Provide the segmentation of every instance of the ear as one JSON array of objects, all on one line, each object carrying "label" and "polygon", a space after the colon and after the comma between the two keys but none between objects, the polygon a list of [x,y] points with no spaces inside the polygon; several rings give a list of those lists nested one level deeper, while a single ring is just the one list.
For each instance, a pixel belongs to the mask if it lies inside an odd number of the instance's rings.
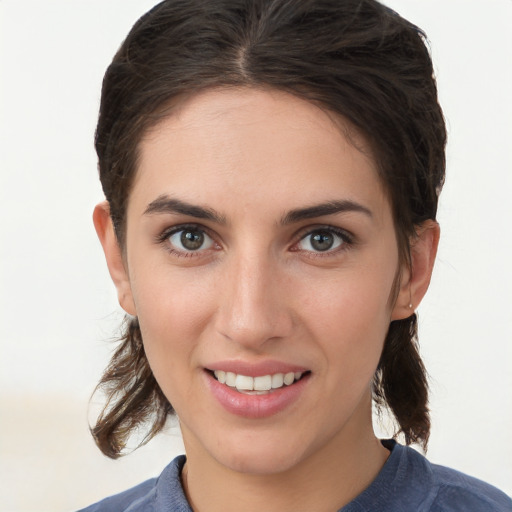
[{"label": "ear", "polygon": [[402,273],[399,292],[398,296],[392,311],[391,320],[397,320],[404,319],[412,315],[422,300],[429,286],[436,256],[440,234],[440,228],[438,223],[432,220],[427,220],[419,226],[416,232],[416,236],[411,241],[410,251],[411,255],[411,267],[406,267]]},{"label": "ear", "polygon": [[110,214],[109,202],[105,201],[100,203],[95,207],[93,215],[93,220],[96,231],[104,251],[109,272],[117,290],[119,305],[129,314],[135,316],[136,312],[128,274],[126,270],[122,252],[117,240]]}]

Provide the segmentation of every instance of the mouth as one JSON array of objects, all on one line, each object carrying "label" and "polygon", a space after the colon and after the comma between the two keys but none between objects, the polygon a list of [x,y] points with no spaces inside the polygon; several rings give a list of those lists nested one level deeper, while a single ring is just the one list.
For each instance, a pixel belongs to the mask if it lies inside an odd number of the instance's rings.
[{"label": "mouth", "polygon": [[206,384],[212,394],[226,411],[237,416],[249,419],[262,419],[271,417],[292,407],[303,397],[309,387],[312,372],[307,369],[275,361],[266,361],[255,364],[251,364],[240,361],[227,361],[225,362],[217,362],[209,368],[205,367]]},{"label": "mouth", "polygon": [[267,395],[283,388],[291,386],[310,374],[310,371],[298,372],[276,373],[258,376],[254,377],[223,370],[208,370],[211,375],[220,383],[242,394],[251,395]]}]

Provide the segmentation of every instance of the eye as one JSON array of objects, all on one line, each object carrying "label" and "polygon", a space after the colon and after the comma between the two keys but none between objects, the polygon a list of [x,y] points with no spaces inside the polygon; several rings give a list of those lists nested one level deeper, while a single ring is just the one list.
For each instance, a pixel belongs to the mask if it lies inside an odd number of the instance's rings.
[{"label": "eye", "polygon": [[297,246],[299,250],[302,250],[312,252],[325,252],[332,251],[341,247],[342,245],[350,243],[348,236],[344,233],[340,233],[332,229],[318,229],[310,232],[300,240]]},{"label": "eye", "polygon": [[205,250],[211,248],[214,244],[214,242],[202,229],[190,227],[192,228],[182,228],[171,233],[167,238],[172,248],[178,252],[195,252],[201,250]]}]

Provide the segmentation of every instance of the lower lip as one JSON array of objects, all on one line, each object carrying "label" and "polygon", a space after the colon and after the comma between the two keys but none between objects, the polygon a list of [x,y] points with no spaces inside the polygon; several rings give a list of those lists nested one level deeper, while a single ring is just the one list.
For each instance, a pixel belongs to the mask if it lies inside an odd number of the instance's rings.
[{"label": "lower lip", "polygon": [[309,373],[307,374],[290,386],[286,386],[262,395],[252,395],[241,393],[234,389],[218,382],[209,372],[205,372],[209,388],[217,400],[228,412],[242,417],[254,419],[270,417],[280,412],[289,407],[298,400],[305,388],[310,377]]}]

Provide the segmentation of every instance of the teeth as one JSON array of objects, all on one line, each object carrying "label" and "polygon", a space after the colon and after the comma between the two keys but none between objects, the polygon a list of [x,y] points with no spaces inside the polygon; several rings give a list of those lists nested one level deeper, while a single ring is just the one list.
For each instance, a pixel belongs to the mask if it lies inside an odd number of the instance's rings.
[{"label": "teeth", "polygon": [[235,387],[236,385],[236,374],[235,374],[231,372],[226,372],[226,379],[225,384],[231,387]]},{"label": "teeth", "polygon": [[272,375],[271,387],[275,389],[278,388],[282,387],[284,383],[284,375],[281,373],[276,374]]},{"label": "teeth", "polygon": [[295,378],[295,376],[294,372],[291,372],[284,375],[284,384],[289,385],[290,385],[294,382]]},{"label": "teeth", "polygon": [[214,374],[217,380],[222,384],[235,388],[239,391],[244,392],[248,391],[254,394],[262,394],[273,389],[278,389],[286,385],[290,385],[303,376],[302,372],[277,373],[277,374],[252,377],[219,370],[215,370]]},{"label": "teeth", "polygon": [[248,390],[250,391],[254,389],[254,380],[252,377],[241,375],[236,375],[235,383],[235,387],[239,390]]},{"label": "teeth", "polygon": [[272,379],[271,375],[266,375],[264,376],[256,377],[252,380],[254,380],[254,390],[261,391],[267,391],[271,389],[272,389]]}]

